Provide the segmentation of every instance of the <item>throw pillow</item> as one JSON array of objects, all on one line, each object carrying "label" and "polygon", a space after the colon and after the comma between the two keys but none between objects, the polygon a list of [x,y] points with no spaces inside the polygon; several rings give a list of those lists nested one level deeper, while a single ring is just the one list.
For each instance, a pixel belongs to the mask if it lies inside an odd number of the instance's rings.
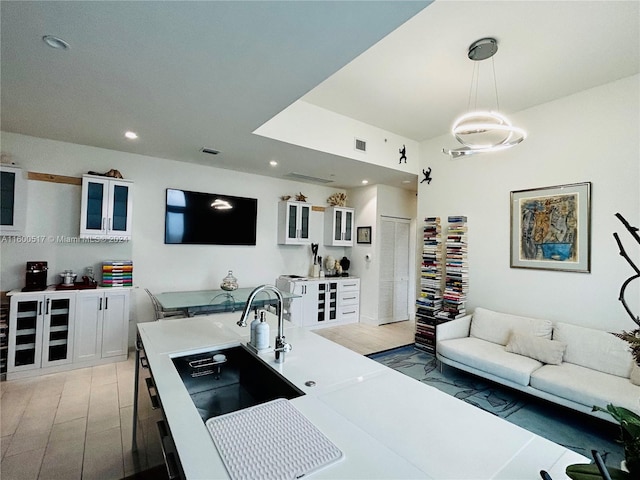
[{"label": "throw pillow", "polygon": [[509,341],[505,347],[506,351],[533,358],[543,363],[557,365],[562,363],[563,355],[567,345],[559,341],[547,339],[533,335],[512,332]]},{"label": "throw pillow", "polygon": [[640,366],[634,361],[633,360],[630,376],[630,381],[635,385],[639,385],[640,387]]}]

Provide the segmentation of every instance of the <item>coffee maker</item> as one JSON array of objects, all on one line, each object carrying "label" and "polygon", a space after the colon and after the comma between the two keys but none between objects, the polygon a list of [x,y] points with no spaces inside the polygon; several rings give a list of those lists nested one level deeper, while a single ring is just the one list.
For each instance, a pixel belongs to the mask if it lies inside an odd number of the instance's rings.
[{"label": "coffee maker", "polygon": [[48,267],[47,262],[43,261],[26,262],[25,287],[21,290],[25,292],[36,291],[41,291],[47,289],[47,273]]}]

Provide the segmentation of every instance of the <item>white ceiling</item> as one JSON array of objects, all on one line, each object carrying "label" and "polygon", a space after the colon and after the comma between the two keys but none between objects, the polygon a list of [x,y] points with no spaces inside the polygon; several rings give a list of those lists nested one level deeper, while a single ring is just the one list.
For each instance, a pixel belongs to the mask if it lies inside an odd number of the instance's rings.
[{"label": "white ceiling", "polygon": [[[511,113],[640,72],[640,3],[636,1],[437,1],[426,8],[428,1],[286,2],[267,1],[141,2],[29,2],[1,1],[1,130],[87,145],[279,177],[294,171],[323,179],[334,175],[336,188],[354,187],[366,175],[372,182],[398,186],[415,176],[270,140],[250,133],[300,97],[308,102],[418,141],[444,134],[456,116],[466,110],[473,63],[465,57],[470,42],[489,35],[498,39],[499,49],[494,58],[501,111]],[[49,49],[40,38],[47,34],[59,36],[72,45],[68,51]],[[130,128],[141,135],[135,142],[125,140],[122,133]],[[217,157],[200,153],[202,146],[222,151]],[[489,79],[493,96],[493,76],[481,66],[481,80]],[[280,163],[275,169],[267,164],[274,158]]]}]

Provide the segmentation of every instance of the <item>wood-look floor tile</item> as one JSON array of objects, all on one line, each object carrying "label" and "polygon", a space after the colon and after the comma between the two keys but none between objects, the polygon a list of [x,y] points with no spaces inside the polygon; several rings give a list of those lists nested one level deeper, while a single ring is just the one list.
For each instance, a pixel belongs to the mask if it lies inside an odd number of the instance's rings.
[{"label": "wood-look floor tile", "polygon": [[38,450],[34,450],[11,456],[5,456],[0,464],[0,477],[3,480],[37,480],[45,450],[46,449],[42,448]]},{"label": "wood-look floor tile", "polygon": [[120,428],[114,428],[91,434],[87,433],[85,448],[82,480],[117,480],[122,478],[124,474],[121,433]]}]

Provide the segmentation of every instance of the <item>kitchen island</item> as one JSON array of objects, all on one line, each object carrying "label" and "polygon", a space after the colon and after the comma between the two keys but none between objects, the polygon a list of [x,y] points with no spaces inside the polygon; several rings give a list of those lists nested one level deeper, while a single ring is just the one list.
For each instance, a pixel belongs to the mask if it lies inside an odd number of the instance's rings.
[{"label": "kitchen island", "polygon": [[[286,340],[294,347],[286,356],[284,363],[275,363],[274,353],[260,353],[260,358],[305,394],[289,402],[343,452],[342,459],[312,474],[313,478],[323,479],[422,478],[445,479],[540,479],[539,472],[543,468],[555,479],[566,478],[565,467],[573,463],[589,463],[589,459],[347,349],[309,331],[286,323]],[[139,333],[185,477],[189,479],[221,479],[230,477],[208,431],[173,365],[172,357],[230,347],[249,341],[249,329],[238,327],[239,312],[191,318],[138,324]],[[276,317],[269,315],[272,344],[276,329]]]}]

